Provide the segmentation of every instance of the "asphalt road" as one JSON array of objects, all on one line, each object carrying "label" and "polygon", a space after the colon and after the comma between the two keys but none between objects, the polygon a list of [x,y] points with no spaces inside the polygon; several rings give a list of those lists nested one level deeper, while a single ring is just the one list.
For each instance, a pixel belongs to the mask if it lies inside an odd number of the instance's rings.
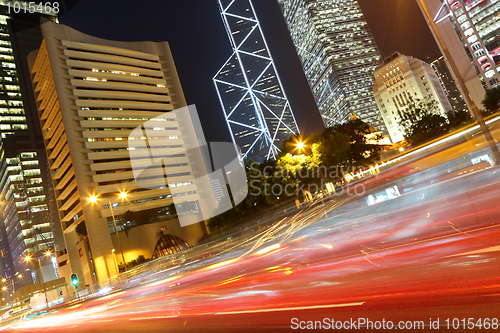
[{"label": "asphalt road", "polygon": [[58,307],[43,315],[34,315],[23,320],[4,324],[1,330],[12,332],[290,332],[309,327],[314,331],[327,330],[328,325],[349,325],[349,329],[367,330],[361,323],[371,322],[374,330],[380,325],[380,330],[389,331],[389,320],[400,331],[404,325],[411,331],[451,331],[455,332],[492,331],[500,316],[500,218],[500,169],[490,168],[409,192],[397,198],[369,206],[365,197],[387,185],[404,181],[395,177],[386,183],[376,183],[362,195],[334,197],[323,206],[318,204],[277,222],[273,227],[221,255],[186,265],[171,267],[126,286],[115,289],[103,296]]}]

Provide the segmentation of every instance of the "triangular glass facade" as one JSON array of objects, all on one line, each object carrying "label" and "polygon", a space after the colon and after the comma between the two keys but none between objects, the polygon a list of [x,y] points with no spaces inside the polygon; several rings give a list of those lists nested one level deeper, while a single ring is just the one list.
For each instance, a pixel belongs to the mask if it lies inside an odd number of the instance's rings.
[{"label": "triangular glass facade", "polygon": [[256,159],[265,160],[275,158],[283,141],[289,138],[291,134],[298,134],[299,132],[293,113],[282,87],[252,5],[251,0],[218,0],[223,20],[231,42],[234,52],[225,64],[213,79],[224,111],[226,120],[232,136],[233,142],[240,147],[244,159]]}]

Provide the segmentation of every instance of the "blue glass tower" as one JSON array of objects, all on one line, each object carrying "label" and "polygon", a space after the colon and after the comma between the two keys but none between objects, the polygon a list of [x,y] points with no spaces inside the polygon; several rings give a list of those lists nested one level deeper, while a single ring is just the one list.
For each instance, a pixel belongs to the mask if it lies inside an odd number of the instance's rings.
[{"label": "blue glass tower", "polygon": [[234,143],[240,147],[244,160],[259,159],[265,160],[276,157],[282,142],[289,138],[291,134],[298,134],[299,131],[291,108],[282,87],[255,13],[251,0],[218,0],[221,13],[234,52],[213,79],[224,113]]}]

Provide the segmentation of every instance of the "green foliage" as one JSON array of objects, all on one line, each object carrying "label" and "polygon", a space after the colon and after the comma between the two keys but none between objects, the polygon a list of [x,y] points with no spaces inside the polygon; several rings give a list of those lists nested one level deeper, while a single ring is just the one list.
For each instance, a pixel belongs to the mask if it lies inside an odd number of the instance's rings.
[{"label": "green foliage", "polygon": [[490,114],[494,113],[498,111],[500,107],[500,87],[496,87],[492,88],[487,91],[484,98],[482,102],[482,104],[485,108],[487,113]]},{"label": "green foliage", "polygon": [[[310,135],[298,137],[293,136],[288,140],[284,142],[276,161],[271,160],[263,163],[252,162],[246,165],[249,194],[246,199],[234,208],[208,220],[207,225],[211,231],[221,231],[243,217],[263,211],[282,201],[284,197],[299,194],[304,185],[316,184],[318,189],[327,180],[336,180],[336,177],[342,177],[342,173],[329,173],[332,167],[352,167],[367,166],[379,160],[379,146],[368,143],[367,135],[373,135],[373,129],[361,120],[352,120],[347,123],[326,129],[321,135]],[[379,140],[381,136],[376,136],[371,139]],[[298,143],[303,142],[302,148]]]},{"label": "green foliage", "polygon": [[145,255],[139,255],[136,260],[138,264],[144,263],[146,260],[147,259],[143,256]]},{"label": "green foliage", "polygon": [[125,225],[125,229],[130,229],[131,226],[137,226],[146,224],[150,223],[150,220],[149,215],[147,211],[132,211],[128,210],[121,216],[121,220],[124,225]]},{"label": "green foliage", "polygon": [[135,221],[135,213],[133,211],[127,210],[123,216],[124,221],[125,223],[129,222],[131,223]]},{"label": "green foliage", "polygon": [[349,159],[350,139],[348,135],[328,129],[326,129],[323,133],[320,141],[316,145],[318,154],[322,164],[332,166],[339,166],[345,164]]},{"label": "green foliage", "polygon": [[453,129],[462,127],[468,124],[473,122],[474,120],[469,111],[467,110],[459,110],[461,111],[449,112],[448,111],[447,119],[448,117],[449,125],[450,129]]},{"label": "green foliage", "polygon": [[87,236],[88,233],[87,230],[85,221],[81,221],[75,228],[75,230],[77,234],[83,237]]},{"label": "green foliage", "polygon": [[404,130],[406,138],[415,143],[424,141],[447,132],[449,129],[449,123],[447,119],[439,114],[439,109],[437,104],[431,99],[416,99],[404,113],[400,113],[401,122],[400,123],[401,128]]},{"label": "green foliage", "polygon": [[[143,263],[147,261],[147,259],[143,256],[145,255],[140,255],[135,259],[126,263],[126,267],[130,268],[131,267],[142,264]],[[120,272],[124,272],[125,270],[125,266],[122,261],[117,264]]]},{"label": "green foliage", "polygon": [[[325,144],[330,155],[327,160],[326,158],[323,163],[328,166],[351,167],[365,167],[378,161],[380,157],[380,146],[368,143],[367,136],[374,134],[374,129],[360,119],[355,119],[343,124],[338,124],[330,128],[325,129],[322,135],[322,140]],[[382,138],[380,134],[372,137],[372,140],[378,140]],[[348,145],[345,144],[347,139]]]}]

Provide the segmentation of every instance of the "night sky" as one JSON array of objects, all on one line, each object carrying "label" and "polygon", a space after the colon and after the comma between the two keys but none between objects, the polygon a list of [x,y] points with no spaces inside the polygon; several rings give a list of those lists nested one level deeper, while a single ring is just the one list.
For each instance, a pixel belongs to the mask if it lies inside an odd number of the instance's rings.
[{"label": "night sky", "polygon": [[[60,17],[60,22],[85,33],[101,38],[126,41],[148,40],[155,41],[168,41],[170,45],[184,92],[188,104],[196,104],[205,133],[208,141],[228,141],[230,138],[212,78],[232,53],[228,37],[223,25],[216,0],[154,0],[131,1],[125,0],[80,0],[74,8]],[[302,133],[321,132],[323,125],[279,9],[276,0],[252,0],[278,72]],[[377,43],[384,56],[388,56],[396,51],[422,59],[440,54],[419,10],[415,0],[358,0]]]}]

